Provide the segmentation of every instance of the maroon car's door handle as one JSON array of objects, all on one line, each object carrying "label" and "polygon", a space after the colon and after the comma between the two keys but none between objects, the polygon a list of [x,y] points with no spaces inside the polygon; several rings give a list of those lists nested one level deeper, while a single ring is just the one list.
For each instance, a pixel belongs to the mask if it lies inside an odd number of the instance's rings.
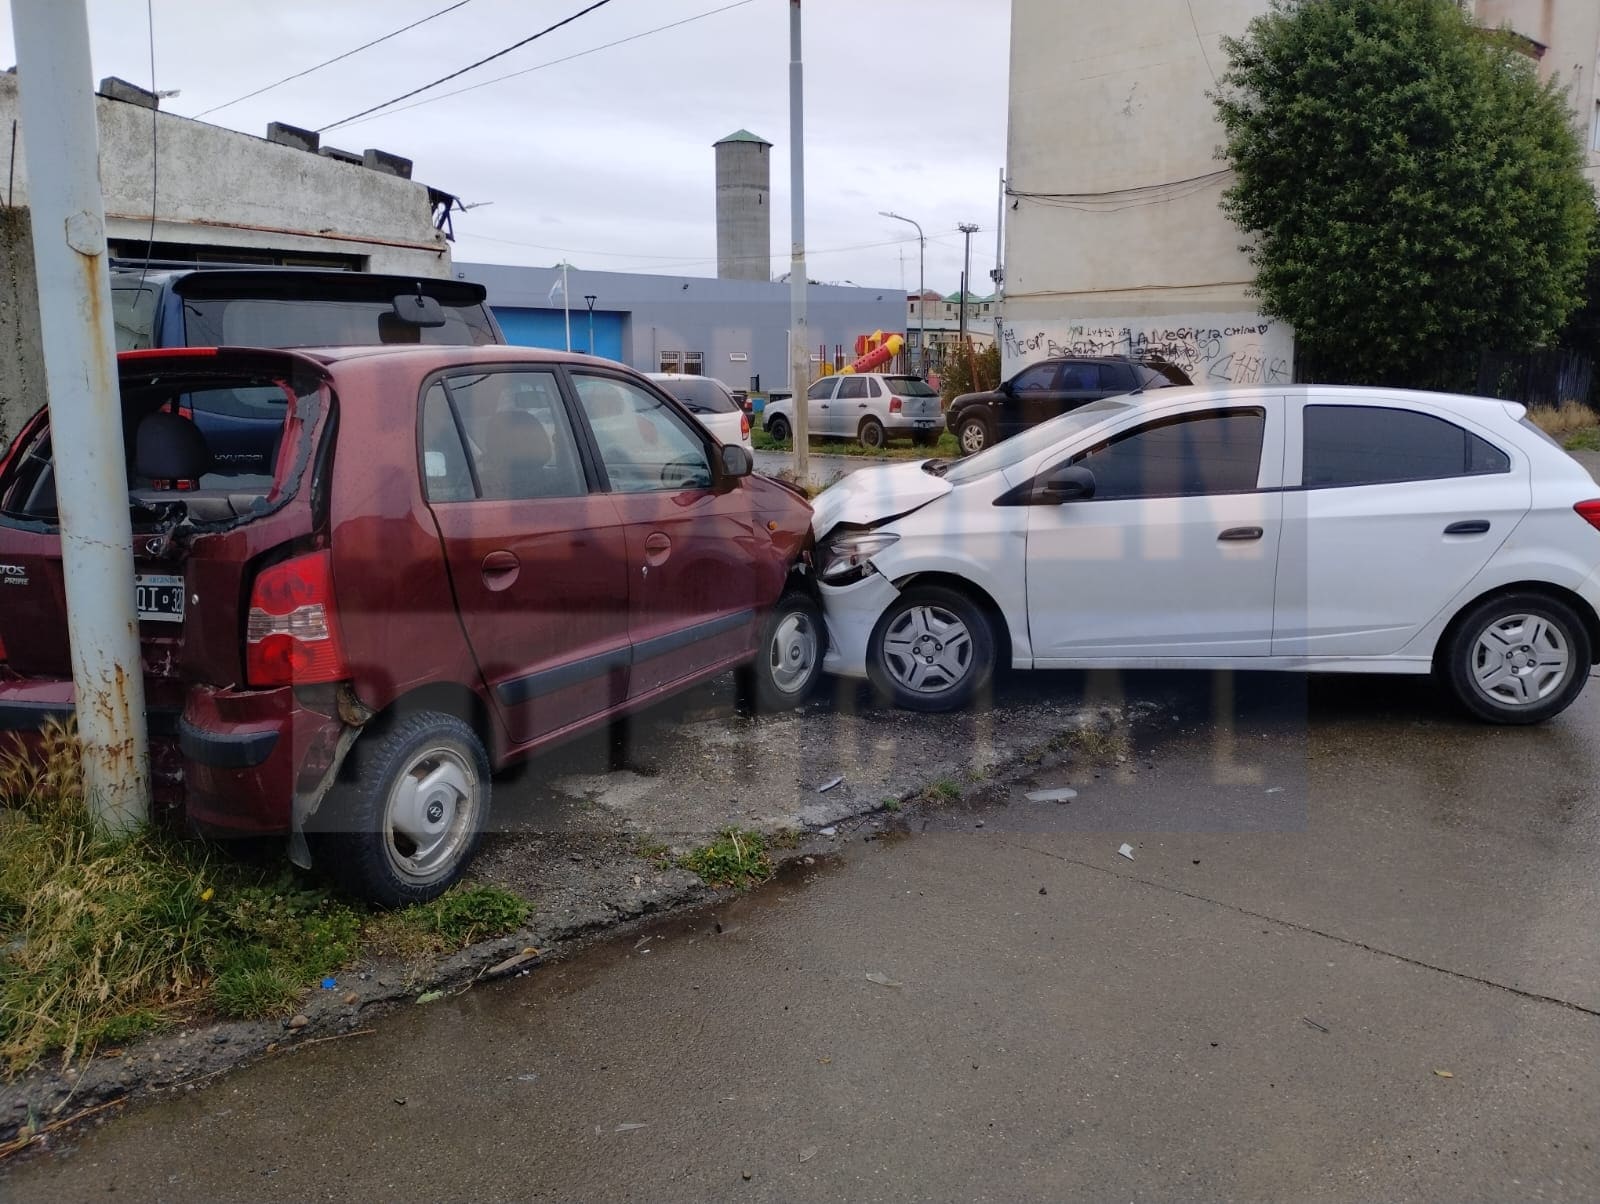
[{"label": "maroon car's door handle", "polygon": [[654,532],[646,538],[644,545],[646,563],[650,566],[658,566],[666,561],[671,551],[671,540],[664,532]]},{"label": "maroon car's door handle", "polygon": [[512,552],[499,550],[489,553],[482,562],[481,570],[484,583],[492,590],[503,590],[515,582],[520,569],[520,562]]}]

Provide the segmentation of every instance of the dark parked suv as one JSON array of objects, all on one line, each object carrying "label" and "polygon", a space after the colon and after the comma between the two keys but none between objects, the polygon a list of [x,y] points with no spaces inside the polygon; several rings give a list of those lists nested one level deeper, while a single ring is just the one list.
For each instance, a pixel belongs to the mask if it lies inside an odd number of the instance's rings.
[{"label": "dark parked suv", "polygon": [[1192,383],[1179,367],[1156,361],[1140,361],[1124,357],[1075,357],[1044,360],[1030,365],[993,391],[965,394],[953,399],[946,416],[946,427],[956,438],[964,455],[971,455],[1033,426],[1095,400],[1145,389],[1187,385]]},{"label": "dark parked suv", "polygon": [[[749,697],[766,710],[801,702],[820,675],[825,635],[807,572],[811,510],[798,490],[752,475],[748,450],[719,444],[684,408],[640,375],[609,361],[518,347],[408,347],[302,351],[232,348],[149,349],[119,356],[140,629],[158,799],[203,828],[232,834],[285,834],[298,861],[313,854],[354,891],[391,906],[434,897],[461,874],[486,828],[493,770],[732,668],[742,669]],[[40,411],[24,428],[0,466],[0,568],[7,582],[0,617],[0,728],[26,734],[72,713],[73,693],[48,413]]]}]

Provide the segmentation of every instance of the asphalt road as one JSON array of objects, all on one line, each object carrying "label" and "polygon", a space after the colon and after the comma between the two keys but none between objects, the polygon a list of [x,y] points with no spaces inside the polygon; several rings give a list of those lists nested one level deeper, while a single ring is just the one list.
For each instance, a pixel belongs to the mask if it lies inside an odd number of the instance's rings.
[{"label": "asphalt road", "polygon": [[[1025,780],[989,782],[957,805],[903,816],[905,833],[866,841],[841,829],[837,854],[718,911],[670,918],[562,965],[382,1019],[377,1033],[272,1059],[185,1096],[136,1107],[68,1150],[15,1167],[0,1194],[20,1199],[757,1199],[1278,1198],[1595,1199],[1600,1185],[1600,687],[1556,723],[1534,730],[1489,729],[1458,720],[1421,682],[1187,677],[1130,678],[1128,691],[1163,705],[1123,762],[1048,761]],[[1030,791],[1076,788],[1069,803],[1029,801]]]}]

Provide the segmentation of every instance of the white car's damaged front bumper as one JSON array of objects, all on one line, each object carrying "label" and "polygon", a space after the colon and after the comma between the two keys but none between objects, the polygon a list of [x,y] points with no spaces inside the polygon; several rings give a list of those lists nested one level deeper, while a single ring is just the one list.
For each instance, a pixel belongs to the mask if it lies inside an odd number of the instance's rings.
[{"label": "white car's damaged front bumper", "polygon": [[866,678],[868,646],[871,634],[878,620],[901,592],[880,573],[871,570],[860,580],[841,586],[820,585],[828,634],[828,648],[824,661],[824,671],[835,675],[858,678]]}]

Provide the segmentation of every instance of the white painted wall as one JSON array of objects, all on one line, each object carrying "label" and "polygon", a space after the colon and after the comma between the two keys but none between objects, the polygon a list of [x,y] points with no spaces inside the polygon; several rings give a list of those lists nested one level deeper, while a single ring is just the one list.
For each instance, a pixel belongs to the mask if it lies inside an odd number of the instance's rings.
[{"label": "white painted wall", "polygon": [[[322,252],[365,257],[368,271],[450,276],[450,245],[433,226],[426,185],[212,125],[101,97],[97,100],[101,176],[109,238],[145,240],[150,234],[153,116],[157,123],[159,175],[156,201],[155,241],[292,252]],[[22,148],[10,146],[18,106],[16,75],[0,74],[0,141],[6,148],[2,171],[16,152],[12,204],[26,205],[27,181]]]},{"label": "white painted wall", "polygon": [[[1120,194],[1077,203],[1017,198],[1007,215],[1005,313],[1008,320],[1254,313],[1246,292],[1252,273],[1238,233],[1216,207],[1225,179],[1201,180],[1224,168],[1214,155],[1223,138],[1206,95],[1223,63],[1220,37],[1241,32],[1250,18],[1267,9],[1267,0],[1143,0],[1136,6],[1110,5],[1098,0],[1013,0],[1008,180],[1014,193]],[[1121,191],[1193,180],[1162,195]]]}]

